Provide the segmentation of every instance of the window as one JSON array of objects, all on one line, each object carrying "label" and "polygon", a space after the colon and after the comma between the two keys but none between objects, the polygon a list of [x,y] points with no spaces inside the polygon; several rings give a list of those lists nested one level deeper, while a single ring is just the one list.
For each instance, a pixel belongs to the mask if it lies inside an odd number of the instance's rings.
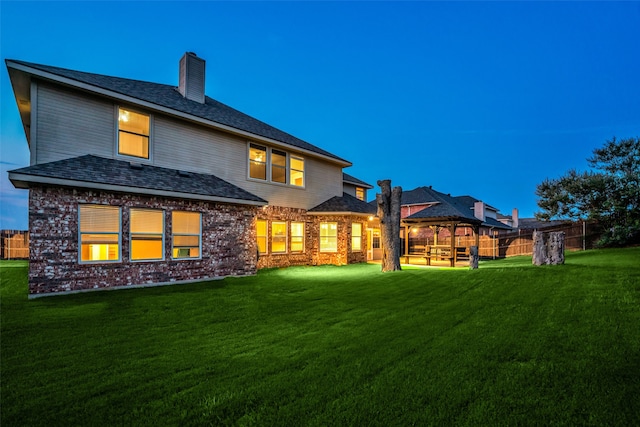
[{"label": "window", "polygon": [[259,253],[267,253],[267,220],[256,220],[256,228],[257,244]]},{"label": "window", "polygon": [[293,222],[290,224],[291,244],[291,249],[290,247],[291,252],[304,252],[304,234],[305,224],[302,222]]},{"label": "window", "polygon": [[249,163],[249,178],[299,187],[305,187],[305,163],[302,157],[296,156],[281,150],[258,145],[253,143],[248,143],[249,155],[248,159]]},{"label": "window", "polygon": [[355,194],[357,199],[365,201],[365,192],[364,188],[360,187],[356,187],[355,190]]},{"label": "window", "polygon": [[304,175],[304,159],[291,155],[290,158],[290,184],[294,186],[303,187],[305,186]]},{"label": "window", "polygon": [[287,250],[287,227],[286,222],[272,222],[271,227],[272,243],[271,245],[272,253],[285,253]]},{"label": "window", "polygon": [[337,223],[333,222],[324,222],[320,224],[320,252],[337,252]]},{"label": "window", "polygon": [[373,235],[372,242],[372,249],[380,249],[381,247],[381,241],[380,230],[378,229],[374,229],[372,235]]},{"label": "window", "polygon": [[254,144],[250,144],[249,155],[249,163],[250,177],[256,179],[267,180],[266,173],[267,156],[266,147],[259,146]]},{"label": "window", "polygon": [[121,218],[120,207],[100,205],[79,205],[79,218],[80,262],[120,261]]},{"label": "window", "polygon": [[286,152],[275,150],[271,150],[271,181],[281,183],[286,183]]},{"label": "window", "polygon": [[172,213],[172,231],[173,233],[172,248],[173,259],[200,258],[201,230],[201,213],[176,211]]},{"label": "window", "polygon": [[160,260],[164,259],[164,212],[160,210],[130,209],[130,258],[133,261],[146,260]]},{"label": "window", "polygon": [[360,223],[352,223],[352,235],[351,237],[352,241],[351,250],[354,251],[361,251],[362,249],[362,224]]},{"label": "window", "polygon": [[149,159],[149,148],[150,118],[148,115],[138,113],[123,108],[119,108],[118,121],[118,154],[142,158]]}]

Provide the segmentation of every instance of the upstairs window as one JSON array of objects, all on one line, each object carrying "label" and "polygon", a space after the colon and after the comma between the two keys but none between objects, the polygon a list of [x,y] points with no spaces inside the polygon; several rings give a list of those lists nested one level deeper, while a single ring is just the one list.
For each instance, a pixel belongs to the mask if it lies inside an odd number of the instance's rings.
[{"label": "upstairs window", "polygon": [[271,151],[271,181],[281,183],[286,183],[286,177],[287,153],[275,149]]},{"label": "upstairs window", "polygon": [[160,210],[130,209],[130,239],[131,243],[130,250],[130,257],[132,261],[151,260],[160,260],[164,259],[164,212]]},{"label": "upstairs window", "polygon": [[248,160],[249,178],[298,187],[305,187],[305,162],[303,158],[281,150],[259,145],[252,143],[248,143]]},{"label": "upstairs window", "polygon": [[305,159],[291,155],[290,158],[290,184],[294,186],[303,187],[305,186],[305,182],[304,177],[305,169],[304,160]]},{"label": "upstairs window", "polygon": [[266,147],[259,146],[254,144],[250,144],[249,155],[249,174],[251,178],[265,180],[267,179],[266,175],[267,153]]},{"label": "upstairs window", "polygon": [[360,187],[356,187],[355,190],[355,195],[357,199],[364,201],[365,199],[365,192],[364,188]]},{"label": "upstairs window", "polygon": [[120,260],[121,222],[121,212],[119,207],[100,205],[79,205],[79,218],[80,262],[112,262]]},{"label": "upstairs window", "polygon": [[149,146],[150,124],[150,116],[132,111],[124,108],[119,108],[118,115],[118,154],[146,159],[149,159]]},{"label": "upstairs window", "polygon": [[200,258],[201,248],[201,214],[194,212],[173,211],[172,214],[172,254],[174,259],[179,259]]}]

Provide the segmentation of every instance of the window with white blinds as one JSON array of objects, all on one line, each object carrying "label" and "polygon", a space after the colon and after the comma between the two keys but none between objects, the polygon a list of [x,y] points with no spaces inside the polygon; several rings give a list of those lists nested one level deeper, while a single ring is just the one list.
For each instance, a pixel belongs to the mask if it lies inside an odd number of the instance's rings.
[{"label": "window with white blinds", "polygon": [[136,209],[130,209],[130,240],[131,244],[130,251],[130,257],[132,261],[151,260],[164,260],[164,212],[160,210]]},{"label": "window with white blinds", "polygon": [[174,259],[180,259],[199,258],[201,251],[201,213],[176,211],[172,213],[172,254]]},{"label": "window with white blinds", "polygon": [[80,262],[112,262],[120,260],[121,222],[121,212],[119,207],[100,205],[79,205],[79,230],[80,252]]}]

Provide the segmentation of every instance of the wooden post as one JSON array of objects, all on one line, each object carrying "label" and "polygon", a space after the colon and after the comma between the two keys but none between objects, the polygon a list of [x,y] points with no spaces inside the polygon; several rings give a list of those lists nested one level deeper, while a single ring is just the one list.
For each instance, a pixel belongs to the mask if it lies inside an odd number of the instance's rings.
[{"label": "wooden post", "polygon": [[470,269],[477,269],[478,267],[479,255],[478,250],[478,246],[476,245],[470,247],[470,251],[469,266]]},{"label": "wooden post", "polygon": [[450,234],[450,265],[451,267],[455,267],[456,258],[455,241],[455,223],[452,223],[449,228]]}]

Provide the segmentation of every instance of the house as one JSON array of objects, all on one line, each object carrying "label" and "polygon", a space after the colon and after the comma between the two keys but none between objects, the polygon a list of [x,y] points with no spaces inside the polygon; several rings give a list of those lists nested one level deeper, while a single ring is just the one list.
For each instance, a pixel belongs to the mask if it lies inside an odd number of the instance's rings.
[{"label": "house", "polygon": [[30,166],[8,172],[13,186],[29,190],[29,229],[31,241],[29,276],[29,296],[97,289],[167,284],[255,274],[258,268],[297,265],[344,264],[366,261],[368,218],[374,210],[366,202],[366,191],[373,187],[343,172],[351,162],[205,96],[205,61],[189,51],[180,59],[177,85],[153,83],[13,60],[6,63],[30,151]]}]

